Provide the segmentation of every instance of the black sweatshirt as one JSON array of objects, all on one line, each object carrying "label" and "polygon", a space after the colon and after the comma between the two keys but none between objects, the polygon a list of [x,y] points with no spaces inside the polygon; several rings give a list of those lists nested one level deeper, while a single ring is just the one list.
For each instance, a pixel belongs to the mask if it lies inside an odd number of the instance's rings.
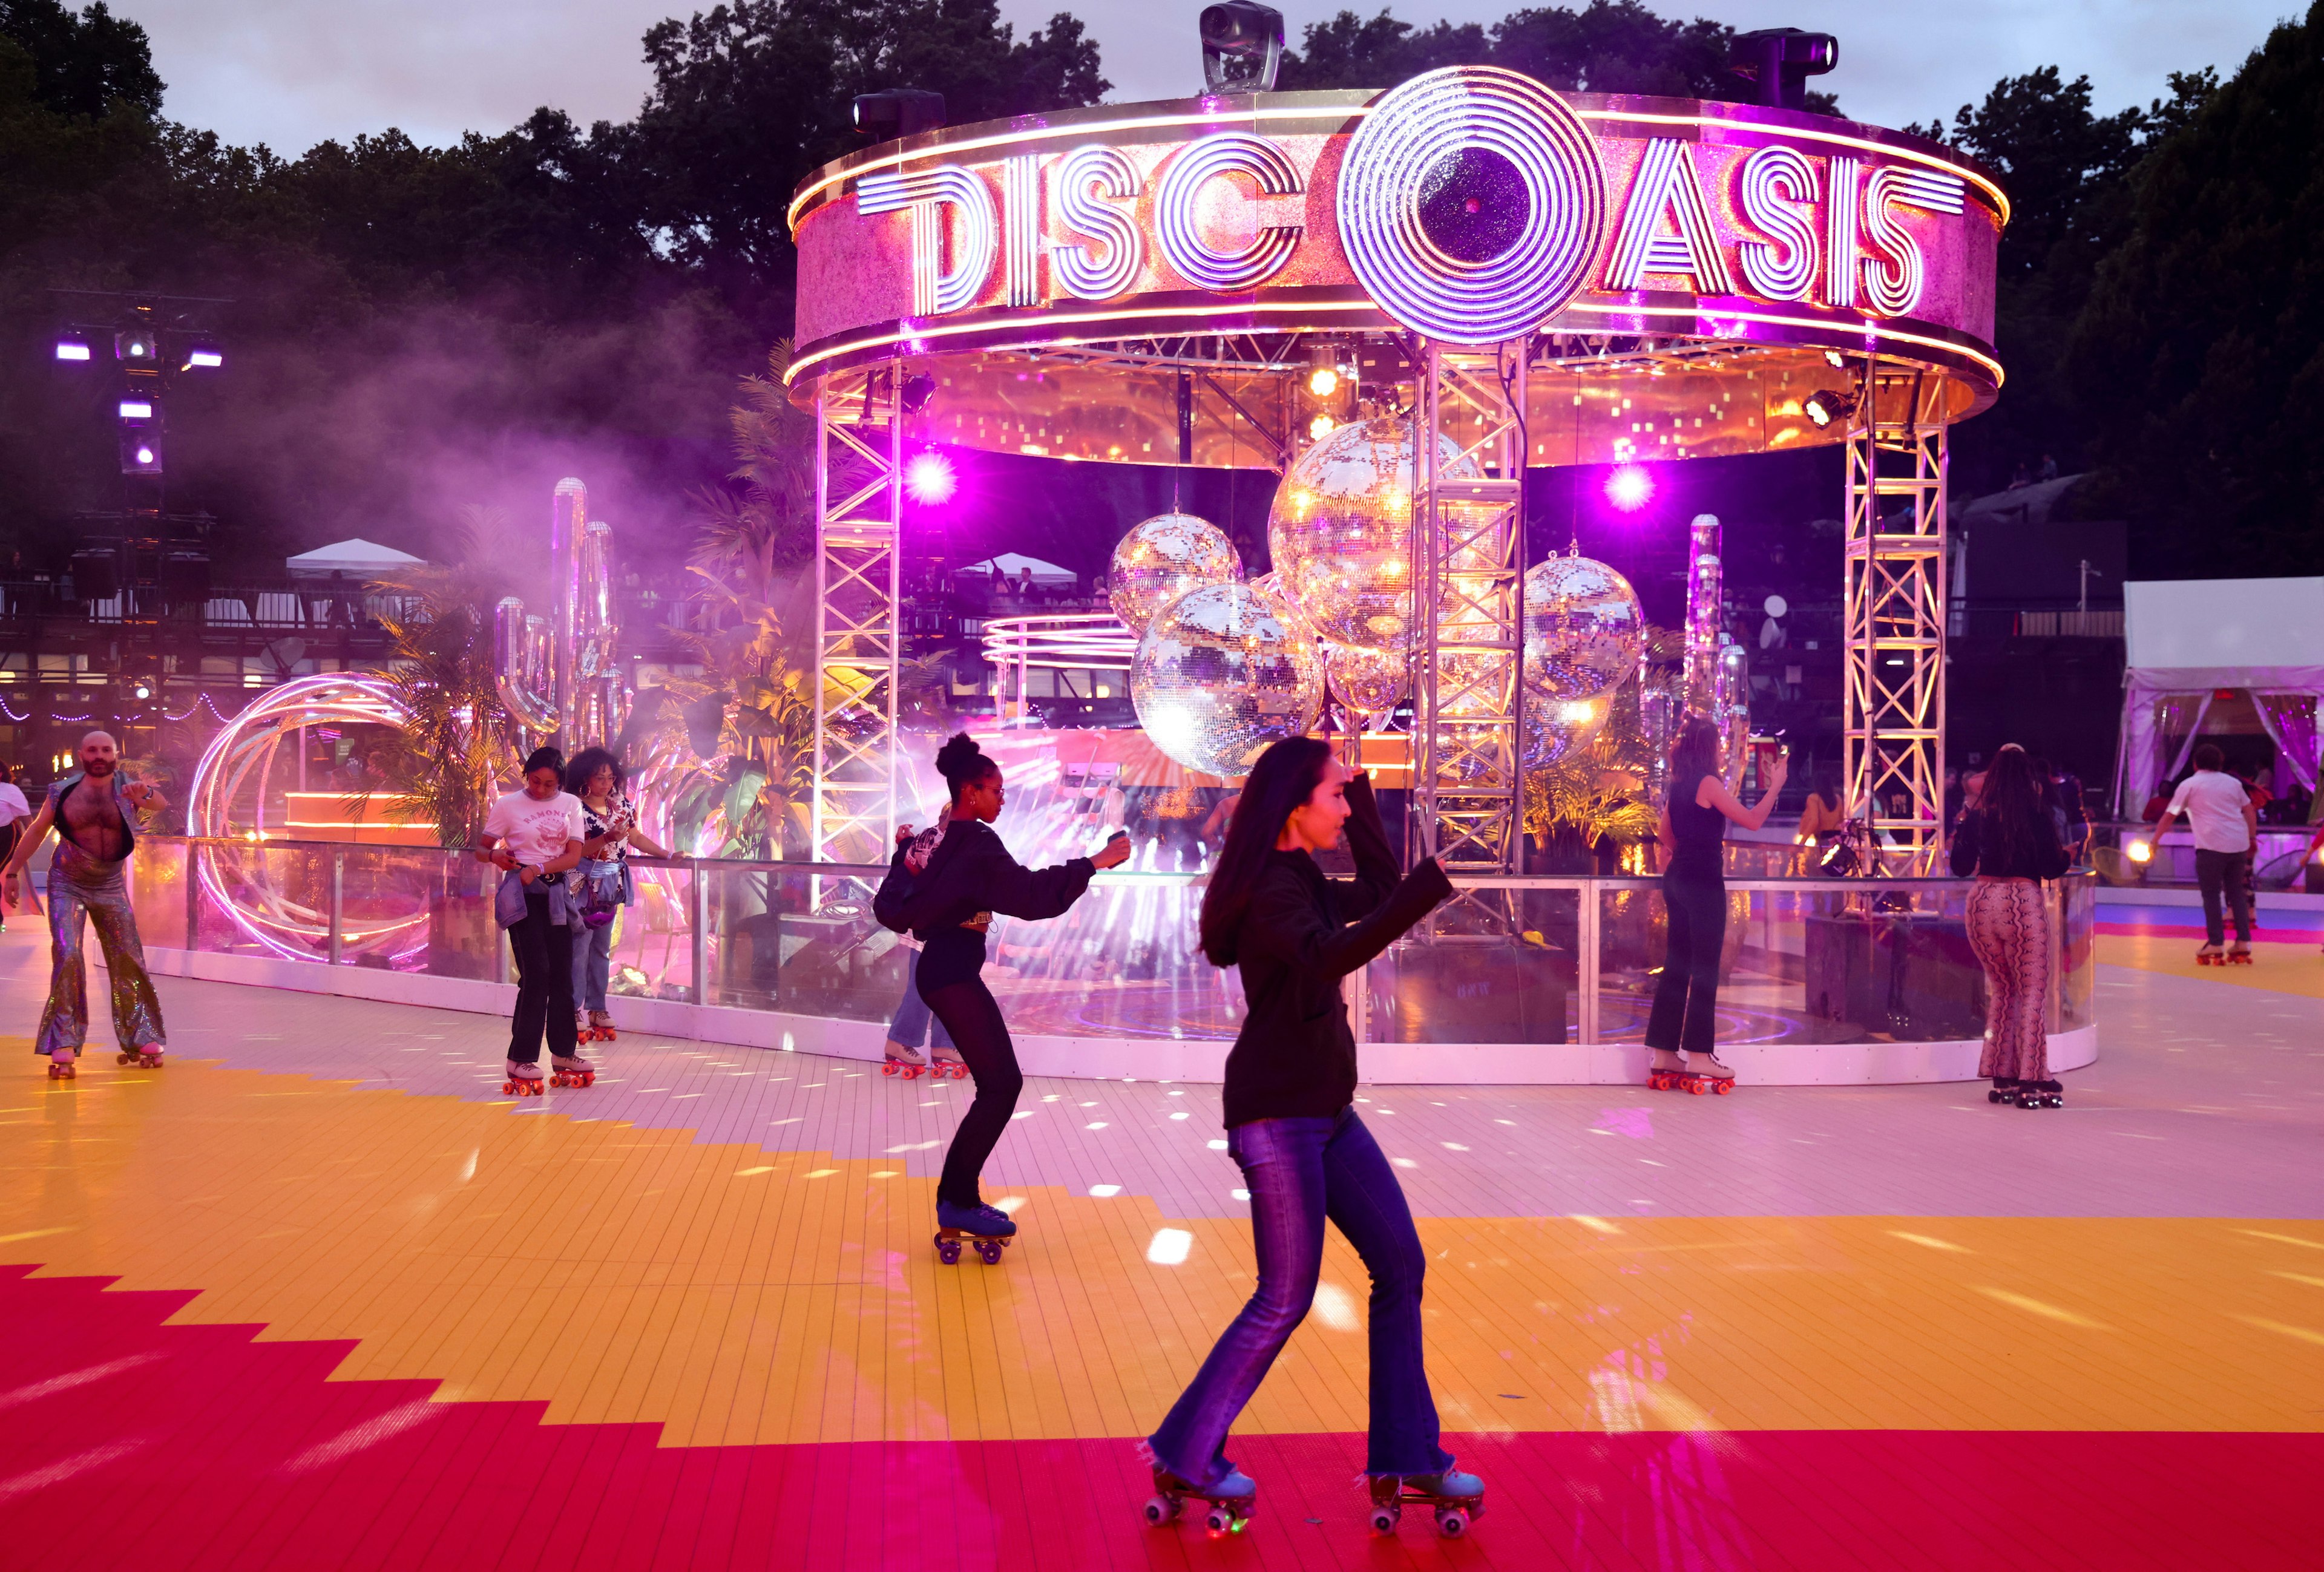
[{"label": "black sweatshirt", "polygon": [[1998,861],[1987,814],[1972,808],[1962,815],[1954,830],[1950,850],[1950,868],[1955,877],[2023,878],[2039,881],[2058,879],[2067,871],[2070,860],[2058,840],[2054,824],[2046,810],[2038,813],[2031,822],[2034,841],[2016,863]]},{"label": "black sweatshirt", "polygon": [[1224,1122],[1229,1127],[1265,1117],[1333,1117],[1351,1103],[1358,1080],[1356,1050],[1339,980],[1377,956],[1451,893],[1450,882],[1434,859],[1424,861],[1400,880],[1366,776],[1351,780],[1346,793],[1351,810],[1345,828],[1358,872],[1353,881],[1328,880],[1307,852],[1272,850],[1234,942],[1249,1011],[1225,1065]]},{"label": "black sweatshirt", "polygon": [[1091,859],[1077,858],[1059,866],[1031,871],[1016,863],[994,832],[980,820],[953,821],[922,873],[913,876],[904,860],[908,848],[899,847],[874,902],[874,918],[892,931],[912,933],[925,943],[918,976],[923,997],[931,989],[975,977],[986,956],[982,928],[962,926],[988,913],[1038,921],[1063,914],[1082,896],[1095,870]]}]

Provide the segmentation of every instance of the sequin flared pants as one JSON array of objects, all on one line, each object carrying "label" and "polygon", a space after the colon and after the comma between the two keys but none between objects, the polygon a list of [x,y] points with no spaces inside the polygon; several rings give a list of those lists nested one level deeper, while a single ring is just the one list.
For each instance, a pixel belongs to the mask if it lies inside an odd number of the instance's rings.
[{"label": "sequin flared pants", "polygon": [[1968,938],[1986,973],[1988,997],[1987,1023],[1978,1074],[2007,1080],[2037,1080],[2048,1079],[2045,1026],[2050,951],[2048,914],[2042,887],[2031,878],[1978,878],[1967,899]]},{"label": "sequin flared pants", "polygon": [[46,885],[52,946],[51,986],[37,1034],[35,1053],[44,1056],[60,1047],[81,1051],[88,1032],[88,1014],[83,942],[84,916],[95,927],[109,972],[112,1012],[116,1037],[124,1050],[164,1043],[165,1036],[158,997],[147,970],[122,863],[103,863],[60,850],[50,867]]}]

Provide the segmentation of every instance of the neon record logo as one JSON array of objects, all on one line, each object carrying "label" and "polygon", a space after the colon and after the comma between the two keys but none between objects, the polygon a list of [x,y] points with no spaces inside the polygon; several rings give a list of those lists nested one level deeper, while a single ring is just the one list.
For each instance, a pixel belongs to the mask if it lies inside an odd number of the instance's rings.
[{"label": "neon record logo", "polygon": [[1448,343],[1495,344],[1534,330],[1582,289],[1605,232],[1609,195],[1596,142],[1584,123],[1562,99],[1526,76],[1490,67],[1449,67],[1412,79],[1386,94],[1351,137],[1337,189],[1337,216],[1346,253],[1356,276],[1377,302],[1405,326]]}]

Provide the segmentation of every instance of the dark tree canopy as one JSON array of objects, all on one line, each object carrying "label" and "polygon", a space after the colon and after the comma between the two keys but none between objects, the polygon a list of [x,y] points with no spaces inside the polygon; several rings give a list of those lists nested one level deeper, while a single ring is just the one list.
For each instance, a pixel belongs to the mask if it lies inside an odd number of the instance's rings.
[{"label": "dark tree canopy", "polygon": [[114,16],[101,0],[77,15],[57,0],[0,0],[0,36],[15,43],[35,63],[32,95],[40,105],[60,115],[103,117],[117,99],[148,115],[158,115],[165,87],[152,64],[148,38],[140,23]]}]

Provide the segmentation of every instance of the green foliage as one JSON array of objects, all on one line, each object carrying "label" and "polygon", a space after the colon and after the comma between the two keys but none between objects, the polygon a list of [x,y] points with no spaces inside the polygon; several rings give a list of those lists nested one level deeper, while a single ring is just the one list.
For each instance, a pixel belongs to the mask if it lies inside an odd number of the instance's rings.
[{"label": "green foliage", "polygon": [[1547,850],[1593,851],[1601,841],[1635,841],[1654,834],[1659,817],[1646,797],[1645,783],[1652,763],[1640,719],[1637,683],[1629,679],[1615,690],[1607,722],[1590,746],[1550,766],[1527,770],[1525,777],[1524,823],[1526,832]]},{"label": "green foliage", "polygon": [[[1515,11],[1489,28],[1443,22],[1420,30],[1383,10],[1368,20],[1346,10],[1305,28],[1300,52],[1285,57],[1279,85],[1286,88],[1388,87],[1433,69],[1457,64],[1490,64],[1526,73],[1560,90],[1749,99],[1753,85],[1727,69],[1735,29],[1703,18],[1685,23],[1663,18],[1635,0],[1591,0],[1580,9],[1549,6]],[[1810,107],[1830,113],[1838,106],[1830,94],[1810,93]]]},{"label": "green foliage", "polygon": [[0,34],[35,62],[33,93],[39,103],[60,115],[103,118],[118,103],[150,116],[159,111],[165,86],[152,68],[147,35],[136,22],[114,16],[102,0],[76,15],[58,0],[0,0]]},{"label": "green foliage", "polygon": [[2071,386],[2087,409],[2108,502],[2131,519],[2135,565],[2151,577],[2310,573],[2324,556],[2324,283],[2314,264],[2324,240],[2324,5],[2276,28],[2230,81],[2205,92],[2179,87],[2181,100],[2199,99],[2134,173],[2121,242],[2101,263],[2070,341]]},{"label": "green foliage", "polygon": [[[378,579],[372,588],[402,602],[402,608],[380,618],[391,639],[392,663],[386,675],[389,687],[410,718],[405,729],[365,748],[361,762],[403,800],[397,810],[404,822],[432,821],[442,846],[456,849],[476,845],[490,805],[517,775],[521,758],[518,729],[498,694],[491,610],[498,601],[498,584],[464,556],[455,565],[420,565]],[[485,510],[472,510],[447,534],[456,543],[498,533],[507,521]],[[350,803],[350,818],[363,806],[359,798]]]}]

